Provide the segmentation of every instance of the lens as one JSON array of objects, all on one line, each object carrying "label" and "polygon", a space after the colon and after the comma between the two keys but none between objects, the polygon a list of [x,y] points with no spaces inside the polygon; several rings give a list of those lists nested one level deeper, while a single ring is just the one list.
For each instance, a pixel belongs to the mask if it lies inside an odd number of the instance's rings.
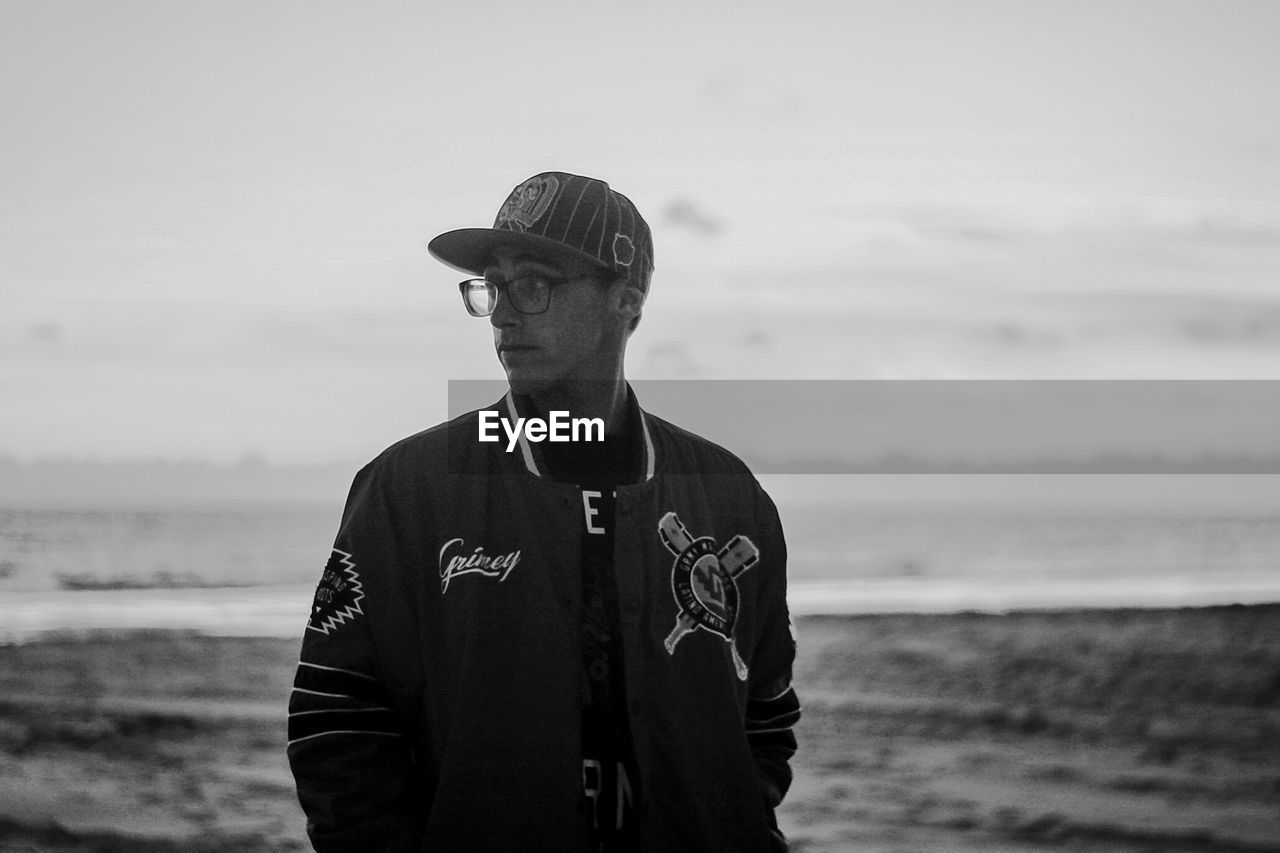
[{"label": "lens", "polygon": [[520,312],[530,314],[542,313],[548,308],[551,285],[547,279],[539,277],[523,277],[510,282],[507,288],[508,297],[512,299],[513,306]]},{"label": "lens", "polygon": [[496,287],[481,279],[473,279],[461,283],[460,288],[466,309],[472,316],[483,317],[492,314],[496,300]]}]

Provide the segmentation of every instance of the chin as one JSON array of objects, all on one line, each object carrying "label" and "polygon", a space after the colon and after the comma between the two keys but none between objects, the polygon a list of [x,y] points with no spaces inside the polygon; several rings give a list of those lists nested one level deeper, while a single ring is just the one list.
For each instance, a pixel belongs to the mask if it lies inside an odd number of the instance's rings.
[{"label": "chin", "polygon": [[508,371],[508,385],[514,393],[530,397],[535,400],[560,405],[565,405],[577,400],[594,396],[598,386],[608,386],[609,390],[613,386],[604,380],[557,377],[534,374],[530,372]]},{"label": "chin", "polygon": [[515,369],[507,371],[507,377],[508,385],[514,393],[526,396],[539,396],[556,387],[558,383],[552,378],[533,371]]}]

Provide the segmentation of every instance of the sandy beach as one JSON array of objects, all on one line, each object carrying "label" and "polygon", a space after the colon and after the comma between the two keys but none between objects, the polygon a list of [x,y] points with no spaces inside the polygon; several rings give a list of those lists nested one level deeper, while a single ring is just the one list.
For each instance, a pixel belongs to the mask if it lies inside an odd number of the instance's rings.
[{"label": "sandy beach", "polygon": [[[1006,614],[883,615],[800,618],[796,682],[805,706],[794,785],[779,817],[796,851],[1010,851],[1023,850],[1156,851],[1280,851],[1280,605],[1169,610],[1092,610]],[[284,754],[284,710],[297,649],[296,640],[204,636],[178,632],[132,632],[58,637],[0,648],[0,851],[284,851],[308,849]]]}]

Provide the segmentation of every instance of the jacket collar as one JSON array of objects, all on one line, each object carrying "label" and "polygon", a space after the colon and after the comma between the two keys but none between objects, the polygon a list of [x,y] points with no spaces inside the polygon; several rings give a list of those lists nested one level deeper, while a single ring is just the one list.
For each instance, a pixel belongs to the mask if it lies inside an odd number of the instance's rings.
[{"label": "jacket collar", "polygon": [[[648,416],[640,407],[631,386],[627,383],[627,406],[630,414],[640,425],[639,431],[643,445],[641,464],[642,482],[648,482],[654,478],[656,468],[654,446],[648,422]],[[548,477],[545,467],[522,431],[517,438],[522,460],[528,471],[539,477]],[[513,392],[509,389],[500,404],[505,410],[508,417],[513,423],[521,416],[517,408]]]}]

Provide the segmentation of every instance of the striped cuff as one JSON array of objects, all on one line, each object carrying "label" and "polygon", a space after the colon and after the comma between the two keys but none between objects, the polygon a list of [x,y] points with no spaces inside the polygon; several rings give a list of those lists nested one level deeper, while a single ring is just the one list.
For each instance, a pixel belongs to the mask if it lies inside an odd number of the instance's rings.
[{"label": "striped cuff", "polygon": [[390,695],[384,686],[371,676],[355,671],[304,662],[299,664],[289,704],[288,735],[289,745],[328,735],[364,735],[403,736],[403,727],[397,713],[391,709]]},{"label": "striped cuff", "polygon": [[788,686],[783,692],[771,698],[761,699],[752,698],[748,701],[745,719],[745,728],[748,735],[783,731],[787,731],[799,721],[801,710],[798,698],[793,688]]}]

